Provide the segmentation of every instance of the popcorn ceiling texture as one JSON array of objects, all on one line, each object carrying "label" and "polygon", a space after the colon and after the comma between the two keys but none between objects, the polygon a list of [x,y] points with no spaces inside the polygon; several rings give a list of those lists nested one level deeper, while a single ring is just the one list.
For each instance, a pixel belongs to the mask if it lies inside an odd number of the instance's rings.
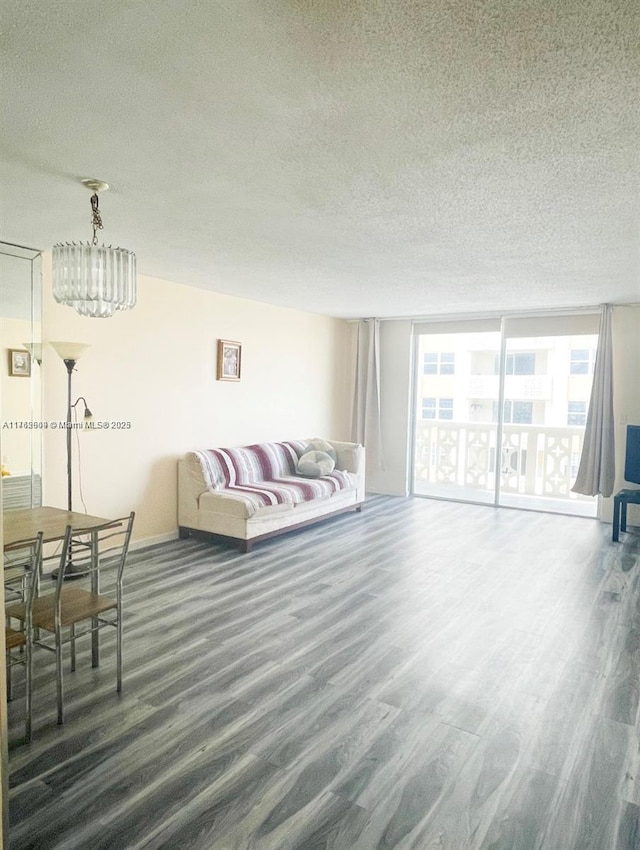
[{"label": "popcorn ceiling texture", "polygon": [[640,4],[635,0],[264,0],[115,0],[87,7],[86,0],[5,0],[2,165],[3,239],[46,248],[56,241],[89,238],[88,193],[74,181],[89,176],[107,180],[113,188],[101,199],[106,241],[136,250],[143,273],[253,299],[344,317],[413,315],[587,305],[608,301],[640,301]]}]

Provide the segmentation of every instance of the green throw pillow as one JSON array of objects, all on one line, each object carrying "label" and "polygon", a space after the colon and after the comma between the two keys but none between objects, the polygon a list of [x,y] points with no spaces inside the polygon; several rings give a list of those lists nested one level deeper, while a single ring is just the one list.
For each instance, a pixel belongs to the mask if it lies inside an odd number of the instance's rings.
[{"label": "green throw pillow", "polygon": [[331,457],[335,465],[337,462],[337,454],[335,448],[326,440],[319,438],[314,438],[308,441],[307,452],[314,451],[326,453]]},{"label": "green throw pillow", "polygon": [[296,468],[296,472],[301,476],[315,478],[330,474],[335,469],[335,461],[330,457],[328,453],[320,451],[309,451],[302,456],[298,461]]}]

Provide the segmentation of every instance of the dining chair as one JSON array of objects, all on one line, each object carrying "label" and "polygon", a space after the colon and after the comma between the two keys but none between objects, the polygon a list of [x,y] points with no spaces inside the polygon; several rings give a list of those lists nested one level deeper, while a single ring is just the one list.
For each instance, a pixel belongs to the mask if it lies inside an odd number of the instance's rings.
[{"label": "dining chair", "polygon": [[42,563],[42,549],[43,533],[39,532],[35,538],[24,539],[4,546],[4,583],[9,595],[23,600],[20,604],[23,611],[23,617],[19,618],[21,625],[20,629],[11,628],[11,606],[5,610],[6,619],[5,632],[7,695],[9,701],[13,699],[12,676],[12,667],[25,666],[25,739],[28,744],[32,739],[32,666],[33,634],[32,617],[33,603],[37,593]]},{"label": "dining chair", "polygon": [[25,601],[29,580],[31,574],[34,549],[35,537],[19,540],[4,546],[3,573],[3,582],[5,590],[5,606],[16,601]]},{"label": "dining chair", "polygon": [[[101,525],[86,529],[66,527],[53,592],[38,594],[33,601],[31,619],[33,630],[39,630],[39,638],[34,638],[33,645],[56,653],[57,712],[59,725],[64,723],[62,647],[65,643],[70,645],[71,672],[76,670],[76,640],[91,634],[92,667],[99,666],[99,631],[107,627],[116,628],[117,692],[122,690],[122,653],[123,631],[122,609],[124,569],[131,537],[135,513],[131,512],[129,516],[111,520]],[[19,619],[25,616],[25,605],[18,605],[7,608],[9,614]],[[72,569],[75,574],[81,573],[85,578],[65,582],[65,574]],[[80,632],[75,627],[83,623],[87,625]],[[108,583],[108,592],[104,593],[101,586]],[[54,637],[49,641],[43,631]]]}]

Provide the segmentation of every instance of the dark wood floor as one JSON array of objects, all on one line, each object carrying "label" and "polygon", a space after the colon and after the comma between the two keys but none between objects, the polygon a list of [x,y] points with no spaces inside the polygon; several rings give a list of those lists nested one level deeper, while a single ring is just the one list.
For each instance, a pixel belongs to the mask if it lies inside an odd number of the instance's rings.
[{"label": "dark wood floor", "polygon": [[637,536],[612,545],[609,528],[591,520],[423,500],[375,497],[364,510],[267,543],[246,556],[225,545],[186,540],[132,553],[128,564],[124,693],[116,696],[112,641],[104,637],[101,667],[93,671],[84,652],[77,673],[67,675],[67,726],[56,727],[52,658],[39,652],[34,742],[28,747],[21,742],[21,686],[10,709],[11,849],[158,848],[216,850],[410,850],[630,850],[640,848],[640,760],[637,729],[640,697],[640,593]]}]

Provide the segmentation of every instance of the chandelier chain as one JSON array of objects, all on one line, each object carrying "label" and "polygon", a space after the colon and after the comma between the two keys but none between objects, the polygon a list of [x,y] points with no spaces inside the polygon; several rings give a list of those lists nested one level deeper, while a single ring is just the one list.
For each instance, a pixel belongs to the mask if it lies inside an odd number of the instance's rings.
[{"label": "chandelier chain", "polygon": [[103,229],[103,225],[99,209],[99,201],[97,192],[96,192],[91,196],[92,218],[92,222],[93,234],[92,245],[96,246],[98,244],[97,231]]}]

